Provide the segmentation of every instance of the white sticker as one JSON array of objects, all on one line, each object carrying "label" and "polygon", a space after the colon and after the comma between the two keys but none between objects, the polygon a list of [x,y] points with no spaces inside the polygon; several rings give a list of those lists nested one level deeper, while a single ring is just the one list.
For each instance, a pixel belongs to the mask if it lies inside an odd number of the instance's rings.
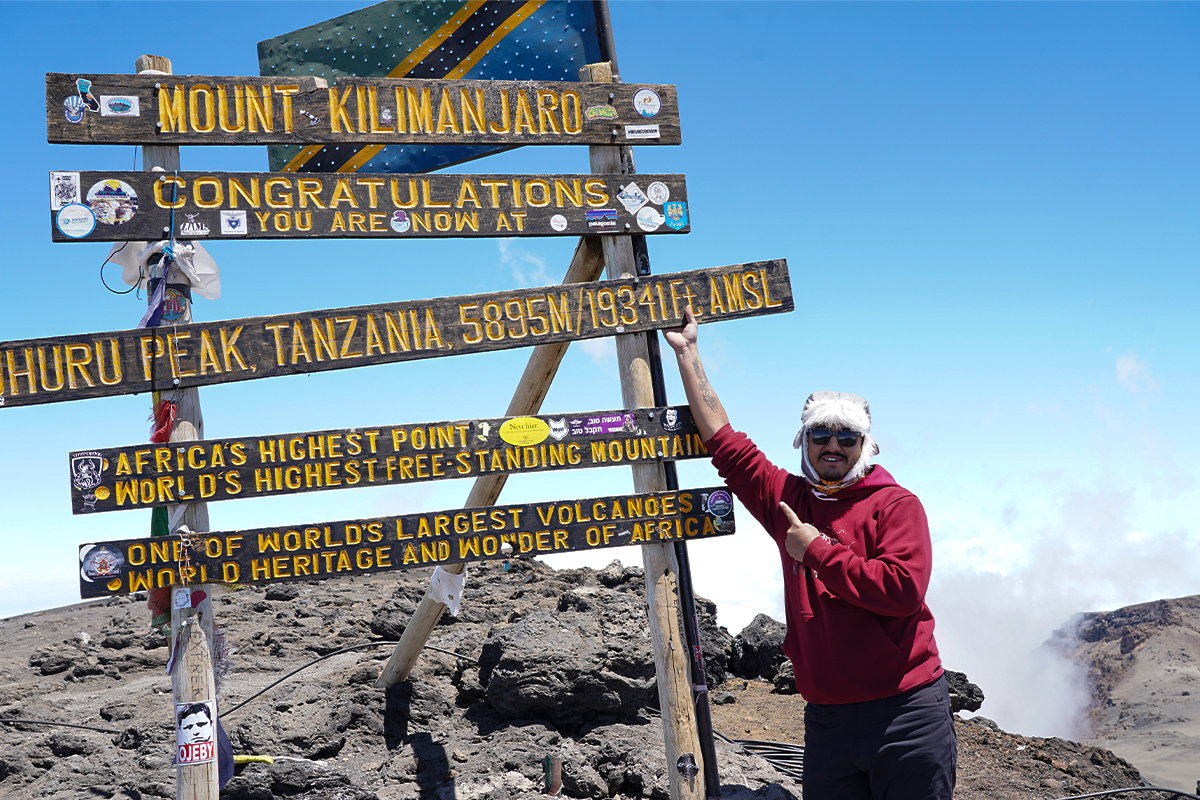
[{"label": "white sticker", "polygon": [[77,204],[81,202],[80,177],[79,172],[49,172],[51,208],[56,211],[60,210],[65,206],[73,203]]},{"label": "white sticker", "polygon": [[403,233],[409,230],[411,223],[405,211],[401,210],[396,210],[390,220],[390,227],[395,231],[399,233]]},{"label": "white sticker", "polygon": [[639,139],[660,138],[659,126],[656,124],[651,125],[628,125],[624,126],[626,139]]},{"label": "white sticker", "polygon": [[191,591],[185,587],[178,587],[173,590],[173,608],[178,609],[186,609],[192,607],[191,596]]},{"label": "white sticker", "polygon": [[183,239],[190,239],[209,235],[210,231],[209,227],[202,221],[197,221],[198,213],[196,214],[182,214],[187,218],[187,222],[182,222],[179,226],[179,237]]},{"label": "white sticker", "polygon": [[565,230],[568,225],[567,219],[562,214],[556,214],[550,218],[550,224],[553,230],[560,232]]},{"label": "white sticker", "polygon": [[221,235],[245,235],[248,233],[247,226],[247,215],[245,210],[222,210],[220,213],[221,227]]},{"label": "white sticker", "polygon": [[660,113],[661,107],[661,103],[659,95],[653,90],[648,88],[641,88],[635,94],[633,100],[633,106],[642,117],[649,118],[655,117]]},{"label": "white sticker", "polygon": [[659,228],[666,218],[656,209],[652,206],[647,205],[640,209],[637,214],[637,221],[640,228],[645,231],[651,232]]},{"label": "white sticker", "polygon": [[65,206],[59,211],[56,217],[56,225],[62,234],[71,238],[82,238],[88,236],[95,229],[96,221],[95,215],[87,206],[77,203],[73,203]]},{"label": "white sticker", "polygon": [[138,96],[110,96],[100,95],[100,112],[102,117],[140,117],[139,100]]},{"label": "white sticker", "polygon": [[211,700],[176,704],[177,738],[176,764],[199,764],[215,761],[216,722],[215,703]]},{"label": "white sticker", "polygon": [[643,193],[636,183],[630,183],[618,193],[618,198],[624,207],[632,214],[648,202],[649,198]]},{"label": "white sticker", "polygon": [[647,195],[650,201],[656,204],[661,205],[668,201],[670,196],[669,188],[664,182],[655,181],[648,186],[647,191]]}]

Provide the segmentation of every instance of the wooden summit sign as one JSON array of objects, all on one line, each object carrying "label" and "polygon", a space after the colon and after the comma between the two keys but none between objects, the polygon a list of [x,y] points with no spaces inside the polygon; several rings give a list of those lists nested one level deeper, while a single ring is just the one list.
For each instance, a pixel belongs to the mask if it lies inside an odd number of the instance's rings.
[{"label": "wooden summit sign", "polygon": [[259,583],[330,578],[474,561],[652,543],[698,540],[735,533],[733,504],[729,492],[721,487],[446,511],[236,531],[194,534],[200,541],[185,554],[180,537],[159,537],[84,544],[79,548],[81,598],[117,595],[186,583]]},{"label": "wooden summit sign", "polygon": [[165,444],[142,444],[108,449],[72,452],[69,456],[73,513],[82,514],[199,501],[211,501],[523,472],[593,468],[601,466],[707,457],[707,452],[687,406],[406,424]]},{"label": "wooden summit sign", "polygon": [[615,84],[542,81],[399,79],[380,77],[339,77],[333,87],[317,77],[257,77],[46,73],[47,141],[51,143],[174,145],[344,144],[535,145],[582,144],[677,145],[681,139],[676,89],[673,85]]},{"label": "wooden summit sign", "polygon": [[636,278],[409,301],[155,328],[0,342],[0,408],[172,389],[520,347],[679,327],[688,304],[703,323],[792,311],[793,301],[786,261],[781,259]]},{"label": "wooden summit sign", "polygon": [[53,241],[155,241],[161,239],[415,238],[440,237],[577,236],[592,234],[666,234],[690,232],[684,175],[510,174],[354,174],[187,172],[54,172],[50,173],[50,224]]}]

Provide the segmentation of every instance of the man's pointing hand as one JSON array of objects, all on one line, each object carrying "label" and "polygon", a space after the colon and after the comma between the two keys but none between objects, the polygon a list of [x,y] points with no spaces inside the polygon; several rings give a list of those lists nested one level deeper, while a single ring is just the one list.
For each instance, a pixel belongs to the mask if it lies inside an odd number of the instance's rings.
[{"label": "man's pointing hand", "polygon": [[802,561],[809,544],[821,535],[813,525],[801,522],[793,510],[785,502],[780,501],[779,506],[790,522],[786,535],[785,547],[788,553],[798,562]]}]

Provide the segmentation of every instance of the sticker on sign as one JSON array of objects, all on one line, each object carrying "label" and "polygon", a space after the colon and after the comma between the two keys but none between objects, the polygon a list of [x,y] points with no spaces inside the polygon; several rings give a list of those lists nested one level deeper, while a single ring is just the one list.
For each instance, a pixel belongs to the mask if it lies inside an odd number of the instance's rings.
[{"label": "sticker on sign", "polygon": [[660,136],[659,125],[655,124],[651,125],[625,125],[625,139],[658,139]]}]

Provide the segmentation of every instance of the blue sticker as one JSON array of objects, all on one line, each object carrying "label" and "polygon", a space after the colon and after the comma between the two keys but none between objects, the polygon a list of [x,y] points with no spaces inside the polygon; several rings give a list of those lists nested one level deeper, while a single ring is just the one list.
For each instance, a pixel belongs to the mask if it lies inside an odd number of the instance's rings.
[{"label": "blue sticker", "polygon": [[92,233],[96,225],[96,216],[88,206],[78,203],[70,203],[59,210],[56,216],[56,225],[61,233],[68,237],[77,239],[85,237]]},{"label": "blue sticker", "polygon": [[403,233],[409,230],[411,223],[406,213],[402,210],[398,210],[394,212],[390,222],[390,227],[395,231],[399,233]]},{"label": "blue sticker", "polygon": [[687,226],[688,222],[687,207],[686,202],[682,201],[672,201],[664,204],[665,223],[670,229],[679,230]]},{"label": "blue sticker", "polygon": [[727,491],[719,490],[708,495],[707,500],[707,508],[708,512],[717,517],[722,518],[728,515],[733,508],[731,495]]},{"label": "blue sticker", "polygon": [[592,230],[615,230],[617,227],[617,211],[614,209],[585,210],[585,218],[588,228]]},{"label": "blue sticker", "polygon": [[85,109],[85,104],[83,99],[77,95],[68,96],[64,101],[64,114],[67,121],[74,124],[78,124],[83,120]]}]

